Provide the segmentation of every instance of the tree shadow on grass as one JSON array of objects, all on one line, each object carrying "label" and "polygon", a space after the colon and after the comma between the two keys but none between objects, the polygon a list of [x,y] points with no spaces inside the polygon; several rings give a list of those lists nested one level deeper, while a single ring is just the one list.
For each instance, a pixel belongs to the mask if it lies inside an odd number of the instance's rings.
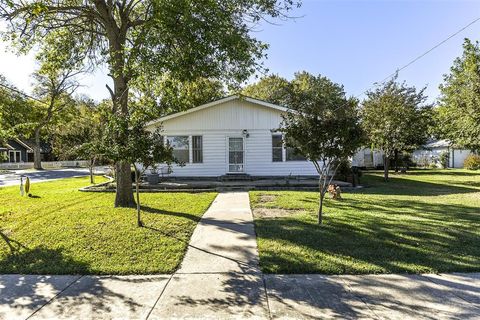
[{"label": "tree shadow on grass", "polygon": [[189,219],[193,221],[198,222],[201,218],[201,216],[191,214],[183,212],[178,212],[165,210],[161,209],[153,208],[149,206],[145,205],[141,205],[141,211],[154,214],[164,215],[177,217]]},{"label": "tree shadow on grass", "polygon": [[[478,208],[458,205],[428,204],[416,201],[406,201],[396,202],[396,209],[389,203],[384,204],[383,208],[374,207],[371,211],[383,213],[380,217],[369,216],[368,205],[363,204],[354,209],[366,212],[353,215],[345,215],[326,214],[324,225],[319,226],[313,220],[307,221],[296,218],[260,219],[255,221],[257,234],[261,240],[270,241],[280,245],[275,248],[260,246],[262,268],[267,272],[284,273],[345,273],[350,274],[380,272],[384,273],[399,272],[423,272],[480,271],[480,249],[479,245],[480,235],[473,226],[480,223],[480,213]],[[304,249],[287,253],[282,250],[291,246]],[[346,200],[342,205],[349,206]],[[414,212],[401,212],[406,209]]]},{"label": "tree shadow on grass", "polygon": [[[161,291],[162,286],[159,282],[166,281],[166,276],[125,277],[119,276],[79,276],[91,273],[90,267],[87,263],[73,259],[66,254],[63,249],[52,249],[41,246],[31,249],[5,236],[2,232],[4,240],[15,244],[11,253],[0,257],[0,319],[13,317],[17,318],[27,318],[35,312],[39,313],[41,318],[58,318],[73,317],[77,314],[86,314],[96,317],[117,318],[128,317],[128,312],[145,314],[151,307],[155,301],[144,301],[140,298],[144,288]],[[139,285],[137,289],[132,289],[135,285]]]},{"label": "tree shadow on grass", "polygon": [[364,180],[364,184],[367,188],[351,191],[358,194],[375,194],[398,195],[427,196],[435,196],[453,194],[460,194],[480,192],[480,189],[475,188],[477,185],[480,186],[480,182],[473,181],[463,182],[455,181],[455,185],[449,184],[425,182],[398,177],[392,177],[388,183],[384,182],[381,177],[370,176]]}]

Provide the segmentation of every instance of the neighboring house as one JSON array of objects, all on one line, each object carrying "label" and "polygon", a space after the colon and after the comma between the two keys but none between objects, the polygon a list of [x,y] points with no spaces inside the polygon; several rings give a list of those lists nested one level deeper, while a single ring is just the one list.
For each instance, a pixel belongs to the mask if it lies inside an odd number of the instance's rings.
[{"label": "neighboring house", "polygon": [[467,156],[473,153],[469,150],[463,149],[453,147],[450,141],[446,140],[437,140],[426,144],[420,150],[415,150],[412,155],[412,160],[416,163],[421,166],[429,166],[430,164],[434,164],[440,166],[440,155],[445,152],[449,153],[448,154],[448,168],[463,168],[463,164]]},{"label": "neighboring house", "polygon": [[[184,162],[185,166],[173,165],[170,175],[182,177],[217,177],[225,175],[278,176],[318,176],[313,164],[296,154],[289,148],[285,148],[282,141],[282,134],[277,131],[282,121],[282,114],[288,112],[286,108],[270,103],[252,98],[234,95],[196,107],[186,111],[165,116],[149,123],[147,129],[153,131],[160,126],[166,139],[174,149],[174,155],[180,161]],[[164,166],[161,172],[167,172]]]},{"label": "neighboring house", "polygon": [[362,168],[372,168],[383,167],[384,163],[383,162],[383,152],[378,150],[372,150],[369,148],[363,148],[358,150],[356,154],[352,158],[352,166],[356,166]]},{"label": "neighboring house", "polygon": [[15,163],[22,162],[28,162],[31,156],[33,158],[33,149],[26,143],[20,139],[14,139],[9,139],[4,145],[0,146],[0,152],[1,152],[7,155],[7,160],[3,162]]},{"label": "neighboring house", "polygon": [[[21,139],[19,138],[15,138],[13,139],[9,139],[4,145],[0,145],[0,152],[7,155],[7,160],[3,162],[11,163],[28,162],[33,162],[33,152],[34,144],[32,140]],[[41,142],[41,161],[50,161],[54,160],[51,147],[48,143]]]}]

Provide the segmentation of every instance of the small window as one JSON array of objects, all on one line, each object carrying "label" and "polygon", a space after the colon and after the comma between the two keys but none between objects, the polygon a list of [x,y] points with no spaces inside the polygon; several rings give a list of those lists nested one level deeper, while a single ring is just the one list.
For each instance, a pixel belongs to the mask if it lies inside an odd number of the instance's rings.
[{"label": "small window", "polygon": [[176,160],[177,161],[181,163],[188,163],[189,161],[189,137],[187,136],[168,136],[167,140],[169,144],[173,149],[173,155]]},{"label": "small window", "polygon": [[192,162],[195,163],[202,163],[203,161],[203,141],[202,136],[192,136],[192,155],[193,157]]},{"label": "small window", "polygon": [[275,162],[282,162],[283,160],[283,146],[282,135],[280,134],[274,134],[276,135],[272,135],[272,161]]},{"label": "small window", "polygon": [[287,147],[286,150],[286,160],[289,161],[303,161],[307,160],[304,156],[295,151],[295,149],[290,147]]}]

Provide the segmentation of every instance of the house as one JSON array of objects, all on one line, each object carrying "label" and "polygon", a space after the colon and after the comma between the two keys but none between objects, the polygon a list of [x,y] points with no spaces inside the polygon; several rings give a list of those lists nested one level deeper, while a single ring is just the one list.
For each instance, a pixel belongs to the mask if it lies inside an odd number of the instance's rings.
[{"label": "house", "polygon": [[[174,150],[174,156],[186,165],[173,165],[170,175],[177,177],[217,177],[227,175],[273,176],[314,176],[318,175],[312,163],[295,153],[293,149],[285,148],[281,133],[277,131],[282,121],[282,114],[288,112],[286,108],[270,103],[252,98],[237,95],[233,95],[185,111],[165,116],[147,124],[147,130],[153,131],[162,127],[163,134]],[[164,166],[161,172],[167,172]]]},{"label": "house", "polygon": [[360,148],[355,154],[352,158],[352,166],[363,168],[374,168],[383,167],[384,163],[383,152],[379,150],[373,150],[369,148]]},{"label": "house", "polygon": [[448,168],[463,168],[463,164],[467,156],[473,153],[469,150],[459,148],[455,148],[449,140],[435,140],[437,141],[432,141],[423,146],[422,148],[414,151],[412,155],[412,160],[418,164],[418,165],[426,167],[432,164],[440,166],[440,155],[443,153],[448,153]]},{"label": "house", "polygon": [[[2,162],[12,163],[29,162],[34,162],[33,148],[34,150],[34,144],[33,140],[30,140],[18,138],[8,139],[7,142],[0,146],[0,153],[7,155],[6,159]],[[41,161],[51,161],[55,159],[52,153],[51,145],[45,142],[41,142],[40,147]]]},{"label": "house", "polygon": [[33,157],[33,149],[26,143],[20,139],[14,138],[16,139],[11,139],[7,140],[7,142],[0,146],[0,152],[7,156],[3,162],[15,163],[22,162],[29,162]]}]

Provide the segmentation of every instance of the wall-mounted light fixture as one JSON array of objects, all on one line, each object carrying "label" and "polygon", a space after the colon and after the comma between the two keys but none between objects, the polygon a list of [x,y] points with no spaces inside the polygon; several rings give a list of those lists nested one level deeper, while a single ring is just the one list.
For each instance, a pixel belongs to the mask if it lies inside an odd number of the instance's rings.
[{"label": "wall-mounted light fixture", "polygon": [[247,130],[247,129],[245,129],[242,131],[242,135],[246,138],[250,137],[249,136],[249,134]]}]

